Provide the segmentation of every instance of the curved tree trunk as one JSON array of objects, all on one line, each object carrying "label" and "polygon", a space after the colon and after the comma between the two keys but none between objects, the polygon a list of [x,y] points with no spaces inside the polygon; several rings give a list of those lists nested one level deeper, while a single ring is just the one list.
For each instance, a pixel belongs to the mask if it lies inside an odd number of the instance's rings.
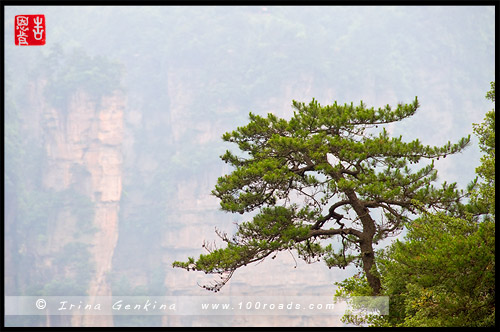
[{"label": "curved tree trunk", "polygon": [[361,255],[363,265],[363,269],[366,275],[367,280],[369,284],[373,291],[373,295],[379,295],[381,287],[381,283],[379,277],[372,272],[376,269],[375,261],[375,257],[372,244],[372,239],[363,239],[360,241]]},{"label": "curved tree trunk", "polygon": [[351,202],[352,207],[360,219],[363,226],[363,230],[360,238],[360,242],[361,257],[365,274],[368,282],[373,291],[373,295],[377,295],[380,293],[381,283],[379,278],[376,273],[375,256],[373,248],[373,238],[376,231],[375,222],[371,217],[368,209],[359,199],[354,191],[349,189],[346,193]]}]

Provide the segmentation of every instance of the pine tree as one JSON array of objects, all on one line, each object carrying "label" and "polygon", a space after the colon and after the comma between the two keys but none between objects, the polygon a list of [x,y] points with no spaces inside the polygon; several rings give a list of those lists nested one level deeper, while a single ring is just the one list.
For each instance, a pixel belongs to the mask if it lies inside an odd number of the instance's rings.
[{"label": "pine tree", "polygon": [[[441,147],[423,145],[418,139],[405,143],[401,137],[391,138],[384,126],[411,117],[420,105],[416,97],[412,104],[399,104],[394,108],[388,105],[382,108],[368,108],[362,101],[359,105],[345,104],[320,105],[314,98],[309,104],[293,101],[294,115],[290,120],[281,119],[270,113],[265,117],[250,113],[250,123],[222,136],[224,141],[237,144],[240,154],[227,152],[220,158],[235,168],[231,174],[220,177],[212,193],[221,200],[221,208],[225,211],[242,214],[257,211],[252,220],[239,224],[236,234],[231,237],[222,232],[216,232],[228,246],[221,248],[208,248],[209,254],[203,254],[196,260],[190,256],[187,262],[174,262],[172,266],[209,273],[221,273],[224,277],[221,282],[206,288],[217,291],[227,282],[236,269],[284,250],[295,250],[301,258],[310,263],[323,259],[329,267],[343,268],[352,263],[362,267],[373,294],[379,294],[381,285],[375,262],[374,244],[399,232],[412,214],[418,213],[420,206],[448,211],[459,208],[460,195],[455,185],[445,183],[439,188],[432,185],[437,176],[433,160],[461,151],[469,144],[470,136],[454,144],[448,143]],[[424,158],[431,161],[419,168],[410,165],[420,163]]]},{"label": "pine tree", "polygon": [[[495,141],[495,115],[494,110],[487,112],[483,123],[474,125],[474,132],[479,139],[479,147],[484,154],[481,158],[481,165],[475,169],[482,182],[473,181],[469,187],[470,201],[457,211],[432,213],[424,211],[420,217],[407,224],[407,232],[403,241],[397,240],[383,250],[377,251],[377,263],[382,284],[381,294],[389,297],[390,314],[384,316],[367,314],[362,309],[356,313],[346,313],[341,320],[345,322],[360,325],[366,324],[377,327],[424,327],[463,326],[474,327],[495,325]],[[339,288],[335,295],[340,297],[369,296],[370,289],[364,273],[360,273],[337,284]],[[495,102],[495,82],[491,82],[491,89],[485,97]],[[362,302],[357,308],[364,308]]]}]

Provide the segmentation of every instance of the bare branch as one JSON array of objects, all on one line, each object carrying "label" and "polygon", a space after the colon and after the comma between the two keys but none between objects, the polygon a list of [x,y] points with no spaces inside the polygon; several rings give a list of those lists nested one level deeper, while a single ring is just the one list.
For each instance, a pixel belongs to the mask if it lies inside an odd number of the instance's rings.
[{"label": "bare branch", "polygon": [[329,213],[318,220],[312,227],[312,229],[320,229],[323,225],[327,221],[332,218],[335,218],[339,224],[340,225],[344,225],[339,221],[344,218],[344,216],[335,212],[335,208],[336,210],[337,208],[351,203],[351,201],[349,200],[342,200],[332,205],[329,209]]},{"label": "bare branch", "polygon": [[303,241],[309,238],[314,237],[321,236],[325,236],[342,235],[342,234],[346,235],[351,234],[357,236],[355,237],[360,237],[362,236],[362,232],[358,230],[351,228],[341,228],[339,229],[318,229],[310,230],[308,234],[303,238],[299,238],[298,241]]}]

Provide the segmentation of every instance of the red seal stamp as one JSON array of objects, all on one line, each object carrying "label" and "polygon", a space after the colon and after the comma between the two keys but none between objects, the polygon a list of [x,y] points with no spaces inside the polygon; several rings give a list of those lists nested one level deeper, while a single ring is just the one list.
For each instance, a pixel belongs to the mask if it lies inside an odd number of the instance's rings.
[{"label": "red seal stamp", "polygon": [[15,45],[22,46],[30,46],[45,45],[46,37],[46,33],[45,16],[41,14],[35,15],[19,15],[15,16]]}]

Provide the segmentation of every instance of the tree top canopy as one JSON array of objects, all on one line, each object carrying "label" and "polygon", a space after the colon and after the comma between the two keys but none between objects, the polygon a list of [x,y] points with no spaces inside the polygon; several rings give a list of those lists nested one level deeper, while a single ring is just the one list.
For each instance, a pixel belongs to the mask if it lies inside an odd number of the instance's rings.
[{"label": "tree top canopy", "polygon": [[[432,160],[462,151],[469,143],[470,137],[460,139],[455,145],[450,142],[440,147],[423,145],[418,138],[410,142],[403,142],[402,137],[391,138],[383,125],[399,121],[412,116],[420,106],[416,97],[411,104],[399,104],[394,108],[388,105],[382,108],[368,108],[362,101],[359,105],[345,104],[320,105],[314,98],[309,104],[293,101],[294,113],[290,120],[281,119],[270,113],[265,117],[250,113],[250,123],[222,136],[224,141],[236,143],[242,153],[236,154],[228,151],[220,158],[235,168],[231,174],[220,177],[212,194],[221,199],[221,209],[230,212],[245,213],[259,209],[252,221],[241,223],[235,235],[230,239],[225,233],[217,232],[228,245],[224,249],[206,248],[210,252],[196,261],[191,257],[188,262],[174,262],[174,266],[213,273],[233,272],[238,268],[282,250],[296,249],[299,255],[308,262],[317,261],[321,256],[329,267],[336,266],[343,267],[352,262],[361,265],[369,274],[374,265],[372,244],[401,230],[409,215],[423,206],[449,210],[459,208],[460,195],[453,184],[444,183],[439,189],[430,184],[438,177]],[[418,163],[424,157],[432,162],[415,171],[408,165]],[[340,245],[325,240],[334,236],[341,239]],[[379,211],[380,218],[373,219],[371,210]],[[372,288],[377,288],[376,272],[374,274]]]}]

